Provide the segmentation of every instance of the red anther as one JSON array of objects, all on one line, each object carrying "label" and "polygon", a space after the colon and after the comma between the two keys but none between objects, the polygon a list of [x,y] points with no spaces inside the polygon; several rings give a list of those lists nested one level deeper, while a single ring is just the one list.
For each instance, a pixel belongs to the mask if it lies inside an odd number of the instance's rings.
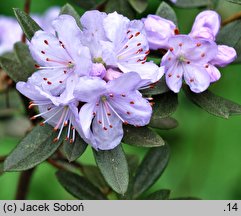
[{"label": "red anther", "polygon": [[171,53],[174,49],[172,46],[170,49]]},{"label": "red anther", "polygon": [[181,43],[179,43],[179,46],[182,47],[184,45]]},{"label": "red anther", "polygon": [[73,139],[70,139],[69,143],[72,144],[74,142]]},{"label": "red anther", "polygon": [[65,49],[65,46],[62,44],[61,46]]},{"label": "red anther", "polygon": [[45,54],[45,52],[43,51],[40,52],[43,54]]},{"label": "red anther", "polygon": [[41,126],[43,126],[46,125],[42,122],[38,124]]},{"label": "red anther", "polygon": [[107,130],[107,128],[105,127],[102,128],[105,130]]},{"label": "red anther", "polygon": [[140,36],[140,32],[137,32],[135,35],[136,38],[139,34]]},{"label": "red anther", "polygon": [[194,82],[194,79],[190,79],[190,82]]},{"label": "red anther", "polygon": [[40,66],[36,64],[35,63],[35,68],[40,68]]},{"label": "red anther", "polygon": [[48,58],[46,58],[46,61],[50,61],[50,59]]},{"label": "red anther", "polygon": [[150,102],[150,105],[153,106],[155,105],[155,102]]},{"label": "red anther", "polygon": [[128,122],[126,121],[123,122],[124,125],[128,125]]},{"label": "red anther", "polygon": [[171,75],[169,72],[168,77],[172,77],[172,73]]},{"label": "red anther", "polygon": [[111,116],[111,113],[108,112],[107,115],[110,116]]},{"label": "red anther", "polygon": [[67,126],[68,124],[68,122],[64,122],[64,126]]},{"label": "red anther", "polygon": [[180,75],[177,75],[177,78],[180,78]]},{"label": "red anther", "polygon": [[37,118],[34,116],[29,119],[31,120],[35,120]]},{"label": "red anther", "polygon": [[127,33],[128,34],[132,31],[128,30]]},{"label": "red anther", "polygon": [[66,72],[68,71],[64,70],[64,74],[68,73]]},{"label": "red anther", "polygon": [[49,44],[47,40],[44,40],[44,42],[47,46]]},{"label": "red anther", "polygon": [[199,47],[201,46],[201,43],[197,43],[196,46]]},{"label": "red anther", "polygon": [[58,42],[61,44],[63,44],[63,42],[61,41]]},{"label": "red anther", "polygon": [[134,101],[130,101],[130,104],[133,104],[131,105],[135,104]]},{"label": "red anther", "polygon": [[205,68],[208,68],[209,67],[208,63],[206,66],[205,64]]},{"label": "red anther", "polygon": [[126,97],[126,95],[124,94],[120,95],[123,97]]},{"label": "red anther", "polygon": [[64,81],[59,81],[60,84],[64,83],[62,82]]},{"label": "red anther", "polygon": [[101,124],[102,124],[102,121],[99,120],[98,123]]},{"label": "red anther", "polygon": [[47,78],[43,78],[43,80],[47,81]]},{"label": "red anther", "polygon": [[99,103],[96,103],[96,106],[99,106]]},{"label": "red anther", "polygon": [[129,115],[131,114],[129,111],[125,112]]},{"label": "red anther", "polygon": [[168,59],[170,62],[172,58],[170,57]]},{"label": "red anther", "polygon": [[72,61],[67,62],[70,64],[72,64]]},{"label": "red anther", "polygon": [[185,63],[189,64],[192,62],[188,61]]},{"label": "red anther", "polygon": [[179,34],[179,29],[175,28],[177,29],[174,29],[174,34],[177,35]]},{"label": "red anther", "polygon": [[50,107],[48,107],[47,110],[49,111],[53,108]]},{"label": "red anther", "polygon": [[145,64],[147,62],[141,62],[141,64]]},{"label": "red anther", "polygon": [[133,37],[133,35],[130,35],[129,39],[132,39]]},{"label": "red anther", "polygon": [[108,126],[111,128],[113,128],[113,126],[111,125]]},{"label": "red anther", "polygon": [[93,116],[97,115],[95,114],[97,113],[93,112]]},{"label": "red anther", "polygon": [[67,137],[66,136],[65,141],[68,141],[70,139]]},{"label": "red anther", "polygon": [[150,54],[150,50],[149,50],[145,52],[146,55]]},{"label": "red anther", "polygon": [[76,128],[73,126],[70,128],[73,130]]},{"label": "red anther", "polygon": [[140,46],[141,44],[142,43],[138,43],[137,46]]},{"label": "red anther", "polygon": [[201,57],[205,57],[205,53],[203,53],[202,52]]},{"label": "red anther", "polygon": [[111,97],[112,99],[114,96],[112,93],[108,95]]},{"label": "red anther", "polygon": [[127,45],[123,48],[127,49],[128,47],[128,45]]},{"label": "red anther", "polygon": [[53,130],[54,131],[56,132],[58,129],[59,128],[54,127]]},{"label": "red anther", "polygon": [[54,138],[53,142],[55,143],[59,141],[60,140],[56,137],[57,138]]},{"label": "red anther", "polygon": [[47,84],[50,85],[53,83],[49,81],[48,82],[47,80]]}]

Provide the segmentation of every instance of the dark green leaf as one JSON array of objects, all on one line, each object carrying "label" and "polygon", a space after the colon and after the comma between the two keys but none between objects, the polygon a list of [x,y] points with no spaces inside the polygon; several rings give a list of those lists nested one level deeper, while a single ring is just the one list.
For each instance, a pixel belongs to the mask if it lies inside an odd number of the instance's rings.
[{"label": "dark green leaf", "polygon": [[170,196],[171,191],[166,189],[162,189],[162,190],[157,191],[149,195],[146,199],[149,200],[168,200]]},{"label": "dark green leaf", "polygon": [[167,144],[163,145],[165,146],[150,149],[139,166],[135,176],[133,187],[133,197],[136,198],[139,196],[151,186],[155,183],[156,180],[160,177],[164,170],[168,162],[169,158],[169,148]]},{"label": "dark green leaf", "polygon": [[31,39],[34,35],[36,31],[41,30],[40,26],[28,15],[23,11],[17,8],[14,8],[14,13],[20,25],[28,40],[30,41]]},{"label": "dark green leaf", "polygon": [[175,128],[178,126],[178,123],[176,119],[170,117],[162,118],[158,116],[153,115],[149,124],[149,126],[155,128],[165,130],[167,130]]},{"label": "dark green leaf", "polygon": [[148,0],[129,0],[129,2],[134,9],[139,13],[140,13],[144,12],[148,5]]},{"label": "dark green leaf", "polygon": [[198,106],[200,107],[209,113],[219,117],[226,118],[226,119],[233,115],[237,114],[241,114],[241,105],[240,105],[229,100],[223,98],[214,94],[208,90],[202,93],[197,94],[192,92],[191,91],[187,86],[185,86],[184,91],[188,98]]},{"label": "dark green leaf", "polygon": [[138,156],[133,154],[134,155],[127,155],[126,158],[127,156],[127,161],[129,169],[129,172],[131,176],[134,175],[135,172],[139,164],[139,160]]},{"label": "dark green leaf", "polygon": [[29,169],[37,165],[45,160],[51,156],[57,149],[62,142],[62,138],[57,142],[53,143],[53,139],[56,137],[56,133],[53,132],[53,128],[48,125],[44,125],[46,126],[37,126],[24,138],[10,154],[7,158],[4,163],[4,170],[7,171],[20,171]]},{"label": "dark green leaf", "polygon": [[115,11],[131,19],[134,19],[135,17],[135,13],[134,9],[133,9],[128,1],[129,0],[118,0],[112,1],[114,0],[109,0],[106,5],[106,7],[105,11],[108,13],[115,12]]},{"label": "dark green leaf", "polygon": [[108,0],[72,0],[72,2],[73,2],[82,8],[86,10],[95,9],[99,6],[105,3]]},{"label": "dark green leaf", "polygon": [[85,151],[87,147],[87,145],[82,138],[78,135],[76,135],[74,143],[71,143],[65,140],[64,141],[63,146],[63,150],[65,155],[70,162],[74,161],[80,157]]},{"label": "dark green leaf", "polygon": [[94,185],[100,189],[102,193],[106,194],[108,193],[110,189],[99,170],[96,166],[88,165],[84,165],[82,171],[84,176]]},{"label": "dark green leaf", "polygon": [[171,199],[172,200],[202,200],[200,198],[194,197],[180,197]]},{"label": "dark green leaf", "polygon": [[176,110],[178,105],[178,95],[170,91],[169,92],[159,95],[154,96],[154,103],[155,103],[153,107],[153,115],[155,115],[164,118],[164,117],[168,117],[173,114]]},{"label": "dark green leaf", "polygon": [[156,84],[151,86],[150,88],[142,90],[142,92],[141,90],[142,94],[147,95],[157,95],[168,92],[169,91],[170,91],[166,84],[166,82],[164,78],[161,79],[161,80],[156,83]]},{"label": "dark green leaf", "polygon": [[227,1],[238,4],[241,4],[241,0],[227,0]]},{"label": "dark green leaf", "polygon": [[27,78],[27,76],[29,77],[35,71],[36,71],[35,65],[36,63],[33,59],[30,53],[29,49],[27,45],[21,42],[17,42],[19,43],[15,43],[14,48],[14,49],[16,56],[17,60],[19,61],[22,66],[22,73],[24,73]]},{"label": "dark green leaf", "polygon": [[190,8],[199,7],[210,6],[208,5],[212,4],[212,0],[176,0],[178,1],[174,4],[177,6],[185,8]]},{"label": "dark green leaf", "polygon": [[73,173],[65,171],[58,171],[56,174],[58,180],[65,189],[71,194],[77,198],[83,200],[105,200],[106,198],[99,190],[98,188],[97,188],[91,183],[86,179],[83,177]]},{"label": "dark green leaf", "polygon": [[177,25],[177,18],[175,12],[166,2],[162,2],[158,8],[156,12],[156,16],[157,15],[161,17],[172,21]]},{"label": "dark green leaf", "polygon": [[[241,62],[241,30],[240,32],[241,26],[241,20],[237,20],[224,26],[220,31],[217,37],[217,43],[227,45],[232,47],[236,50],[238,57],[235,62]],[[231,32],[233,33],[230,33]]]},{"label": "dark green leaf", "polygon": [[75,20],[78,26],[81,28],[80,17],[78,13],[73,7],[74,6],[72,6],[68,3],[64,5],[61,9],[61,10],[60,14],[66,14],[70,15],[75,18]]},{"label": "dark green leaf", "polygon": [[[28,74],[23,72],[23,70],[21,65],[15,58],[11,59],[4,57],[0,57],[0,65],[3,69],[10,77],[10,78],[16,82],[21,81],[26,81],[28,78]],[[15,55],[14,57],[16,58]]]},{"label": "dark green leaf", "polygon": [[94,154],[96,162],[100,170],[106,181],[110,186],[110,187],[118,193],[123,194],[126,192],[128,186],[129,176],[127,161],[124,153],[120,144],[117,147],[111,150],[99,151],[95,151],[94,149]]},{"label": "dark green leaf", "polygon": [[165,144],[164,140],[156,133],[147,127],[137,127],[129,126],[129,125],[124,127],[124,133],[123,142],[127,144],[136,146],[141,147],[156,147],[161,146]]}]

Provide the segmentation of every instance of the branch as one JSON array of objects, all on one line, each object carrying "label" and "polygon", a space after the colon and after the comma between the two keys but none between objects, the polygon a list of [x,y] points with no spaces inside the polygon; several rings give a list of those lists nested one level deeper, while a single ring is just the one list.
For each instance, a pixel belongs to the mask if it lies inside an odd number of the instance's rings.
[{"label": "branch", "polygon": [[229,17],[222,22],[222,26],[226,25],[236,20],[241,19],[241,11]]},{"label": "branch", "polygon": [[[25,13],[29,14],[30,12],[30,10],[31,0],[25,0],[24,9]],[[26,43],[26,37],[24,33],[23,33],[21,41],[24,43]]]},{"label": "branch", "polygon": [[25,171],[23,171],[20,175],[17,189],[16,196],[16,200],[26,200],[27,195],[29,188],[31,180],[31,178],[35,169],[36,168],[32,168],[32,169]]}]

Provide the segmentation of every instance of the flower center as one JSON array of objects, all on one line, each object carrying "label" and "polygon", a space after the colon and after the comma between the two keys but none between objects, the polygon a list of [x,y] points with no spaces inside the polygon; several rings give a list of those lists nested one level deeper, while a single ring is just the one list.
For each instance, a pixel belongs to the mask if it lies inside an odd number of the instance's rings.
[{"label": "flower center", "polygon": [[184,55],[180,55],[178,58],[179,62],[186,62],[186,59]]}]

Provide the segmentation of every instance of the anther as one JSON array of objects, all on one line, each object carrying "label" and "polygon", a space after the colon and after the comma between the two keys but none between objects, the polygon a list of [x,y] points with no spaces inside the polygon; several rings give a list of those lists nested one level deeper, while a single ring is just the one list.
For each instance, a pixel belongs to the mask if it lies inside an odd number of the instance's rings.
[{"label": "anther", "polygon": [[105,127],[102,128],[105,130],[107,130],[107,128]]},{"label": "anther", "polygon": [[123,97],[126,97],[126,95],[124,94],[120,95]]},{"label": "anther", "polygon": [[179,34],[179,30],[177,29],[178,28],[174,29],[174,34],[177,35]]},{"label": "anther", "polygon": [[136,38],[139,34],[140,36],[140,32],[137,32],[135,35]]},{"label": "anther", "polygon": [[194,82],[194,79],[190,79],[190,82]]},{"label": "anther", "polygon": [[99,120],[98,123],[101,124],[103,123]]},{"label": "anther", "polygon": [[181,43],[179,43],[179,46],[182,47],[184,45]]},{"label": "anther", "polygon": [[133,35],[130,35],[129,39],[132,39],[133,37]]},{"label": "anther", "polygon": [[54,138],[53,142],[55,143],[58,142],[59,139],[57,138],[58,137]]},{"label": "anther", "polygon": [[47,84],[50,85],[53,83],[49,81],[48,82],[47,80]]},{"label": "anther", "polygon": [[128,125],[128,122],[126,121],[123,122],[124,125]]},{"label": "anther", "polygon": [[133,104],[131,105],[135,104],[134,101],[130,101],[130,104]]},{"label": "anther", "polygon": [[129,111],[125,112],[129,115],[131,114]]},{"label": "anther", "polygon": [[168,77],[172,77],[172,74],[170,73],[169,72]]},{"label": "anther", "polygon": [[47,78],[43,78],[44,81],[47,81]]},{"label": "anther", "polygon": [[41,126],[43,126],[46,125],[42,122],[38,124]]},{"label": "anther", "polygon": [[40,66],[36,64],[35,63],[35,68],[40,68]]},{"label": "anther", "polygon": [[43,51],[40,52],[43,54],[45,54],[45,52]]},{"label": "anther", "polygon": [[206,66],[205,64],[205,68],[208,68],[209,67],[208,63]]},{"label": "anther", "polygon": [[146,55],[150,54],[150,50],[149,50],[145,52]]},{"label": "anther", "polygon": [[141,44],[142,43],[138,43],[137,46],[140,46]]},{"label": "anther", "polygon": [[112,93],[108,95],[111,97],[112,99],[114,96]]},{"label": "anther", "polygon": [[203,53],[202,52],[201,57],[205,57],[205,53]]},{"label": "anther", "polygon": [[196,46],[199,47],[201,46],[201,43],[197,43]]},{"label": "anther", "polygon": [[113,126],[111,125],[108,126],[111,128],[113,128]]},{"label": "anther", "polygon": [[170,49],[171,53],[174,49],[172,46]]},{"label": "anther", "polygon": [[49,44],[47,40],[44,40],[44,42],[46,45],[50,45]]},{"label": "anther", "polygon": [[70,139],[69,143],[72,144],[74,142],[73,139]]}]

